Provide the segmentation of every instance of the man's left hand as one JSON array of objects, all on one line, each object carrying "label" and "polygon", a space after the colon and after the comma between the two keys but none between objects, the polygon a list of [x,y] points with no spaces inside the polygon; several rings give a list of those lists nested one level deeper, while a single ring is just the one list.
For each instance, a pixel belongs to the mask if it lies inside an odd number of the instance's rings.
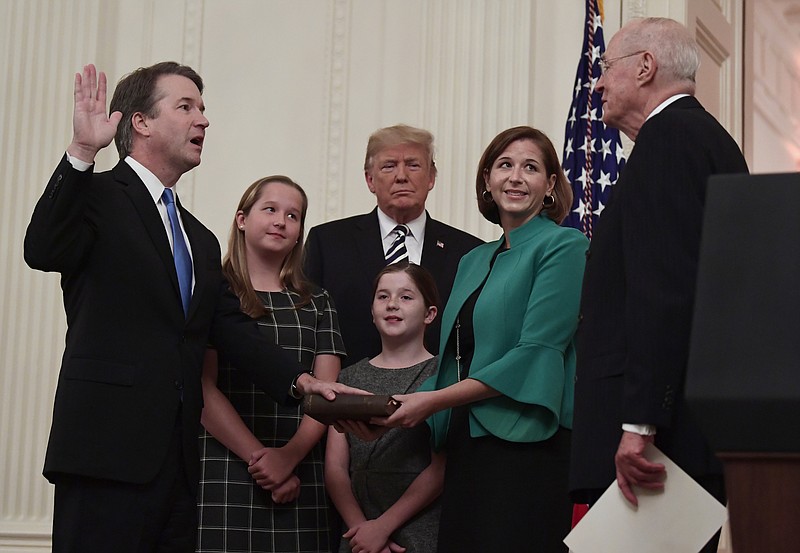
[{"label": "man's left hand", "polygon": [[647,489],[663,489],[664,485],[663,481],[666,474],[664,465],[650,462],[645,458],[644,453],[645,446],[654,441],[654,436],[648,436],[624,431],[615,458],[617,483],[624,497],[635,506],[638,506],[638,501],[632,487],[637,486]]},{"label": "man's left hand", "polygon": [[334,400],[337,394],[345,394],[368,395],[370,393],[360,389],[350,387],[340,383],[320,380],[307,373],[303,373],[298,378],[296,382],[297,389],[302,395],[317,394],[322,396],[329,400]]}]

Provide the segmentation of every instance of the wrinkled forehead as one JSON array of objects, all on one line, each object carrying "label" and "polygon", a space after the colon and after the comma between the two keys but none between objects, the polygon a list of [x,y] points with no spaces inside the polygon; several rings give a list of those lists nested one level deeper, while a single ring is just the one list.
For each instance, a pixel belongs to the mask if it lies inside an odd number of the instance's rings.
[{"label": "wrinkled forehead", "polygon": [[631,46],[633,42],[636,42],[636,28],[641,24],[638,22],[632,21],[618,31],[609,42],[606,51],[606,57],[609,59],[626,53],[622,50],[628,50]]}]

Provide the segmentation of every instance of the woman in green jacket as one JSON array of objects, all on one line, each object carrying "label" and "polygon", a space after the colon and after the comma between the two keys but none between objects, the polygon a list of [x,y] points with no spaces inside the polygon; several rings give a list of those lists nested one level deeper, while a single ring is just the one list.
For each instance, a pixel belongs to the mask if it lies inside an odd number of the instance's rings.
[{"label": "woman in green jacket", "polygon": [[413,426],[428,418],[435,449],[446,451],[447,459],[439,537],[439,552],[533,551],[538,552],[567,551],[562,541],[569,529],[571,513],[567,487],[575,360],[573,340],[577,325],[580,291],[588,240],[577,230],[558,226],[572,207],[572,193],[550,139],[532,127],[513,127],[494,137],[480,160],[476,178],[477,206],[486,219],[501,226],[503,234],[499,240],[478,247],[462,258],[442,322],[440,369],[416,393],[397,397],[404,405],[383,423],[390,426]]}]

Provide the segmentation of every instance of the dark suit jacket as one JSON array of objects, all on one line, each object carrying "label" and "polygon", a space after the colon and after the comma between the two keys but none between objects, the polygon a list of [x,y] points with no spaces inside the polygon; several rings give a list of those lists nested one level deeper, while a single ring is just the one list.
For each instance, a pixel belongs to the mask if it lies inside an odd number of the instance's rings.
[{"label": "dark suit jacket", "polygon": [[652,424],[657,426],[656,445],[692,476],[720,473],[721,468],[687,411],[683,396],[707,177],[712,174],[747,172],[747,165],[735,141],[694,97],[683,97],[643,124],[629,159],[596,228],[587,258],[577,339],[577,368],[571,478],[571,490],[606,488],[615,478],[614,455],[620,440],[622,423]]},{"label": "dark suit jacket", "polygon": [[60,272],[68,328],[43,474],[53,481],[61,473],[143,484],[155,477],[165,458],[177,417],[181,417],[185,465],[190,481],[196,483],[199,475],[198,433],[202,400],[200,377],[204,352],[210,340],[227,353],[261,387],[279,402],[289,402],[288,390],[299,369],[277,346],[267,346],[260,338],[255,322],[239,312],[238,299],[230,292],[221,274],[219,244],[214,235],[186,210],[181,208],[182,219],[192,248],[195,284],[188,315],[184,317],[173,258],[164,225],[148,190],[128,164],[122,161],[109,172],[75,171],[64,156],[36,206],[25,239],[25,259],[32,268]]},{"label": "dark suit jacket", "polygon": [[[381,349],[380,337],[372,321],[371,312],[373,281],[377,274],[385,265],[385,260],[376,208],[372,212],[326,223],[310,229],[307,242],[305,270],[308,277],[330,293],[335,301],[349,364],[378,354]],[[464,254],[483,242],[470,234],[427,217],[421,264],[434,275],[441,299],[440,315],[427,329],[425,339],[428,349],[434,354],[438,353],[439,346],[440,316],[449,296],[459,261]]]}]

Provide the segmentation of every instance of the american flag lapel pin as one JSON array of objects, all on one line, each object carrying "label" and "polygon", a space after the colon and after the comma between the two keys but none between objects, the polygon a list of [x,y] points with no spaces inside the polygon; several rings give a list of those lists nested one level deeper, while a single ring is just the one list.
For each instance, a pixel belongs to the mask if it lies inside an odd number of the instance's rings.
[{"label": "american flag lapel pin", "polygon": [[443,249],[444,247],[444,243],[442,241],[438,240],[436,242],[436,246],[439,248]]}]

